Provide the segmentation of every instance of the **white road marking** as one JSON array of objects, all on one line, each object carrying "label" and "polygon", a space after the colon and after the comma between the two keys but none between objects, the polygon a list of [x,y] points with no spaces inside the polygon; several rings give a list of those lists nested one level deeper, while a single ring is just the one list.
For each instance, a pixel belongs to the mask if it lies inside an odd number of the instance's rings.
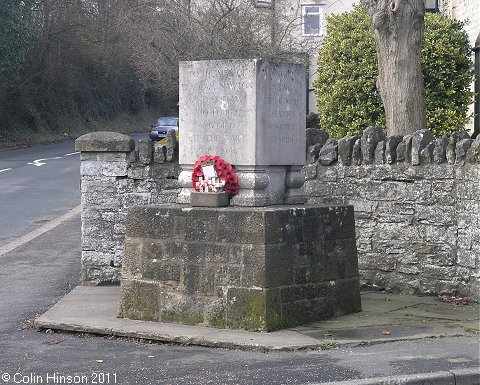
[{"label": "white road marking", "polygon": [[[37,159],[27,163],[29,165],[33,165],[39,167],[45,165],[47,160],[52,160],[61,159],[64,157],[80,154],[80,152],[74,152],[72,153],[68,153],[62,156],[47,158]],[[0,170],[0,173],[6,171],[12,170],[12,168],[6,168],[8,169],[4,169]]]},{"label": "white road marking", "polygon": [[43,234],[49,231],[58,226],[69,219],[80,213],[82,205],[78,205],[78,206],[72,209],[65,214],[59,217],[54,219],[48,223],[13,241],[5,245],[0,247],[0,257],[2,257],[9,252],[19,247]]},{"label": "white road marking", "polygon": [[46,158],[34,160],[33,162],[28,162],[27,164],[33,165],[38,167],[46,164],[47,163],[43,161],[49,160],[60,159],[63,157],[55,157],[51,158]]}]

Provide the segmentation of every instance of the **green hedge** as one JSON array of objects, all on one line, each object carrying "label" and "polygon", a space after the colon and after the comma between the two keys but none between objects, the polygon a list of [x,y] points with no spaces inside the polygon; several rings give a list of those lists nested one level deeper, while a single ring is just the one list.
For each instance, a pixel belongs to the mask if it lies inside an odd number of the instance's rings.
[{"label": "green hedge", "polygon": [[[378,73],[374,39],[367,14],[361,6],[357,6],[353,11],[328,17],[327,36],[319,56],[317,78],[314,83],[314,87],[320,118],[320,126],[332,136],[338,138],[348,135],[359,135],[368,126],[385,126],[385,117],[382,103],[376,85]],[[436,137],[449,134],[463,128],[469,118],[467,112],[468,106],[472,101],[471,83],[473,79],[473,66],[468,38],[463,28],[463,23],[438,13],[425,15],[425,34],[422,52],[422,63],[425,85],[425,94],[427,113],[427,127]]]}]

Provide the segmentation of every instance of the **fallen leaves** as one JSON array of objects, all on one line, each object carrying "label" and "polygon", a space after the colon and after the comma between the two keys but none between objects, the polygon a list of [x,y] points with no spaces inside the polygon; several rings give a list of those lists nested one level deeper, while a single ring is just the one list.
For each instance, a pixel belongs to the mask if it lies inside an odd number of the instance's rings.
[{"label": "fallen leaves", "polygon": [[472,302],[469,298],[465,297],[457,297],[445,294],[437,296],[437,299],[441,301],[441,302],[450,303],[456,305],[468,305]]},{"label": "fallen leaves", "polygon": [[35,328],[35,320],[33,317],[32,319],[28,319],[24,321],[22,325],[21,330],[29,330]]}]

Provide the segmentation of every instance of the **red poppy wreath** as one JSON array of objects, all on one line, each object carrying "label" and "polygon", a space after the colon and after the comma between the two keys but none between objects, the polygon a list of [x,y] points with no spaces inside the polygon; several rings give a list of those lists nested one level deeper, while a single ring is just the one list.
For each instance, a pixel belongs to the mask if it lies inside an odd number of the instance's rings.
[{"label": "red poppy wreath", "polygon": [[[224,161],[220,156],[204,155],[196,161],[192,175],[192,182],[193,186],[196,191],[200,191],[217,192],[221,188],[227,192],[229,197],[234,197],[239,191],[238,180],[234,166]],[[213,169],[216,174],[215,178],[210,178],[210,175],[205,175],[205,171],[204,169],[205,165],[213,166]],[[218,178],[221,183],[215,183],[213,179]]]}]

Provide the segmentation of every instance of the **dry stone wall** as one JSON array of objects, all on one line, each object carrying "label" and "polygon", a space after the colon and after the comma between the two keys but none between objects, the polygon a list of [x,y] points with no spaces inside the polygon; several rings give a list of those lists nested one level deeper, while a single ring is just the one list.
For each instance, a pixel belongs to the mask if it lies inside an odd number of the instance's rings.
[{"label": "dry stone wall", "polygon": [[129,136],[110,132],[97,132],[84,135],[76,140],[76,149],[81,152],[82,247],[82,283],[87,284],[99,284],[118,283],[120,279],[120,271],[124,253],[124,244],[127,209],[135,205],[170,203],[175,201],[179,191],[178,177],[179,173],[176,139],[172,130],[165,146],[154,146],[150,140],[140,140],[137,151],[135,147],[135,143]]},{"label": "dry stone wall", "polygon": [[[303,189],[310,203],[328,204],[333,203],[352,204],[355,209],[356,233],[360,273],[362,284],[410,293],[429,294],[452,293],[480,300],[479,272],[480,268],[480,139],[471,140],[465,132],[458,132],[447,138],[432,138],[428,131],[420,131],[411,136],[386,138],[380,129],[368,128],[361,137],[345,137],[338,141],[330,139],[326,133],[311,129],[307,130],[307,164],[303,171],[306,180]],[[141,141],[137,151],[129,136],[110,133],[92,133],[78,139],[76,145],[81,154],[82,202],[82,279],[85,284],[118,283],[124,252],[125,225],[127,209],[132,206],[175,202],[180,190],[178,180],[179,171],[173,146],[160,149],[147,140]]]},{"label": "dry stone wall", "polygon": [[307,156],[310,163],[304,169],[305,179],[304,191],[309,203],[337,203],[352,204],[355,209],[356,233],[360,274],[363,284],[370,286],[376,286],[389,290],[420,294],[448,293],[467,296],[480,301],[480,219],[480,139],[470,140],[466,132],[457,132],[449,138],[434,139],[429,131],[418,131],[411,136],[386,138],[381,129],[370,127],[360,137],[346,137],[336,141],[314,131],[310,132],[307,138],[319,137],[318,143],[310,143]]}]

